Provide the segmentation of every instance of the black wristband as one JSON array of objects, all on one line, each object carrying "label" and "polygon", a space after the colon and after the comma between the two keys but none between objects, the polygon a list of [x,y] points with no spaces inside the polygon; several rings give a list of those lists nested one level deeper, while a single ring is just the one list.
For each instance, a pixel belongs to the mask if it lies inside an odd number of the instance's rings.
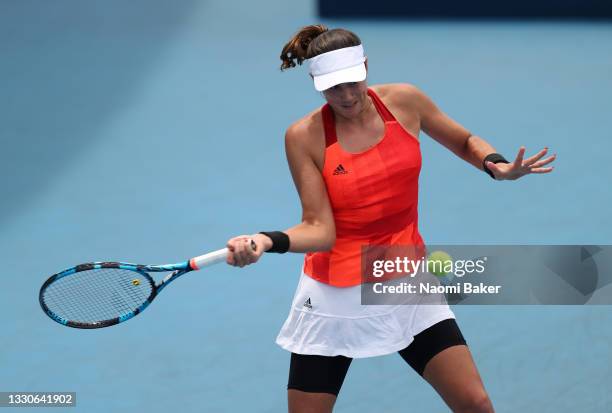
[{"label": "black wristband", "polygon": [[495,164],[500,163],[509,163],[501,154],[495,153],[491,153],[484,158],[483,163],[483,170],[488,174],[494,179],[496,179],[494,175],[491,170],[487,167],[487,162],[491,162]]},{"label": "black wristband", "polygon": [[260,232],[258,233],[268,236],[272,241],[272,247],[265,252],[285,253],[289,250],[290,246],[290,240],[288,235],[283,232],[279,231],[273,231],[271,232]]}]

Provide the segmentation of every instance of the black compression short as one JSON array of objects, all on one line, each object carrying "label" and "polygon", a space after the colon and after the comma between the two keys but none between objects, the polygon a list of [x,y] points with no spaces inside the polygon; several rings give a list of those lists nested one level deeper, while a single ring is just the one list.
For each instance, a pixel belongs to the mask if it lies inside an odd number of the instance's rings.
[{"label": "black compression short", "polygon": [[[329,393],[337,396],[350,366],[352,358],[341,356],[304,355],[292,353],[289,374],[288,388],[308,392]],[[422,377],[426,365],[436,354],[449,347],[457,345],[465,345],[466,342],[455,320],[451,318],[441,321],[416,335],[413,342],[406,348],[398,352],[401,357]]]}]

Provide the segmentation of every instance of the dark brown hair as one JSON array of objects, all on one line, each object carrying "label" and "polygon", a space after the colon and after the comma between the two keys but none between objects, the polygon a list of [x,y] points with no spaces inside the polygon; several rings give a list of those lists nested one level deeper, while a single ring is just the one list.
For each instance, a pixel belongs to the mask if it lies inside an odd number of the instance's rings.
[{"label": "dark brown hair", "polygon": [[285,70],[296,66],[296,64],[301,65],[304,60],[324,53],[342,48],[356,46],[361,44],[359,37],[349,30],[339,28],[329,30],[325,25],[311,25],[304,27],[294,35],[292,39],[284,46],[280,56],[282,61],[281,70]]}]

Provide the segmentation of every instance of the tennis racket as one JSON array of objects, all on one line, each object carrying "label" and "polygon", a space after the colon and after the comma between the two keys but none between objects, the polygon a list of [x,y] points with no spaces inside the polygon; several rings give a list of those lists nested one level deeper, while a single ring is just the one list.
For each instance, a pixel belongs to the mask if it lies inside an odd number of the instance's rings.
[{"label": "tennis racket", "polygon": [[[95,262],[81,264],[53,275],[46,280],[39,291],[39,301],[43,310],[52,320],[69,327],[88,329],[107,327],[124,322],[143,312],[168,284],[188,272],[204,268],[226,260],[228,249],[226,248],[205,254],[177,264],[155,265],[142,265],[119,262]],[[149,273],[171,272],[157,284]],[[251,239],[251,249],[256,250],[256,244]]]}]

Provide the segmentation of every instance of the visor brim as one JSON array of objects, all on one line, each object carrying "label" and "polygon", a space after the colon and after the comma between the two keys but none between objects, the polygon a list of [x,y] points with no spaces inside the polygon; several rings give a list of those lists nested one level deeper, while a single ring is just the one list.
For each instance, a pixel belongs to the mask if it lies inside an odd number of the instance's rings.
[{"label": "visor brim", "polygon": [[364,62],[358,65],[322,75],[316,76],[313,77],[315,89],[318,91],[323,91],[339,84],[351,82],[359,82],[365,80],[367,76],[367,72]]}]

